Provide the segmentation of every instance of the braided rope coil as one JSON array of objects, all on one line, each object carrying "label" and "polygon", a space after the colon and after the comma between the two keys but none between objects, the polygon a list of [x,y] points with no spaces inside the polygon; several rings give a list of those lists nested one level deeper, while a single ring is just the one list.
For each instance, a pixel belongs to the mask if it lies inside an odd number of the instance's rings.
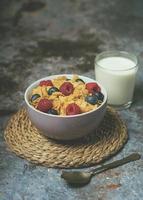
[{"label": "braided rope coil", "polygon": [[120,117],[116,111],[112,108],[108,107],[107,111],[103,120],[99,128],[93,133],[81,139],[75,141],[65,142],[57,141],[47,138],[38,132],[38,131],[32,124],[27,115],[25,108],[20,109],[16,114],[11,117],[8,123],[4,133],[5,140],[7,144],[11,151],[15,153],[19,156],[26,159],[31,162],[45,166],[50,167],[66,168],[70,168],[85,167],[95,165],[108,158],[119,151],[124,145],[128,139],[127,128],[125,124]]}]

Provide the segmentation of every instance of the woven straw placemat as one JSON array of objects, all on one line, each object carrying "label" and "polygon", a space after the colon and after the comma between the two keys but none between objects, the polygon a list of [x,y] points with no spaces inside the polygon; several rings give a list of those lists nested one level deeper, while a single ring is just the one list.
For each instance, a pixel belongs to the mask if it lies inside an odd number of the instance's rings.
[{"label": "woven straw placemat", "polygon": [[128,136],[126,126],[117,113],[112,107],[108,107],[104,119],[101,124],[99,128],[93,133],[81,139],[75,141],[71,141],[65,142],[57,141],[47,138],[38,132],[38,131],[31,123],[24,108],[20,109],[15,115],[13,115],[9,121],[5,130],[5,138],[6,142],[10,149],[14,152],[19,156],[28,160],[34,163],[39,164],[50,167],[67,168],[72,168],[91,166],[103,161],[119,151],[123,146],[127,140]]}]

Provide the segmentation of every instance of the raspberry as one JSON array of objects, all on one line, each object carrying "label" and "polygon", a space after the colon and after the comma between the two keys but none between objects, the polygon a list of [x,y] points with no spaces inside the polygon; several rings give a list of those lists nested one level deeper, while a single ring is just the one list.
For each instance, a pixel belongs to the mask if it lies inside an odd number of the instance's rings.
[{"label": "raspberry", "polygon": [[47,112],[51,107],[52,109],[52,101],[47,99],[41,99],[38,104],[37,109],[43,112]]},{"label": "raspberry", "polygon": [[65,95],[66,96],[67,96],[73,93],[74,88],[72,84],[73,83],[68,82],[64,82],[60,87],[59,89],[61,93]]},{"label": "raspberry", "polygon": [[96,92],[100,92],[101,90],[100,86],[96,83],[94,82],[89,82],[91,83],[86,83],[86,88],[90,94],[91,93],[94,94]]},{"label": "raspberry", "polygon": [[42,86],[53,86],[53,84],[51,80],[44,80],[40,82],[39,85]]},{"label": "raspberry", "polygon": [[66,108],[66,115],[73,115],[80,114],[81,113],[81,109],[80,108],[77,104],[73,103],[69,104]]}]

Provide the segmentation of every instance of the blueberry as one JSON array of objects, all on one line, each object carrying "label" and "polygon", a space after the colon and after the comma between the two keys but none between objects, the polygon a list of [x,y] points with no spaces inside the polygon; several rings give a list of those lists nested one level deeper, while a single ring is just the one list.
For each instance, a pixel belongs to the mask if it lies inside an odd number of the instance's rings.
[{"label": "blueberry", "polygon": [[57,92],[60,90],[56,87],[51,87],[48,91],[48,95],[52,95],[52,93]]},{"label": "blueberry", "polygon": [[104,99],[104,95],[100,92],[96,92],[94,95],[99,99],[97,100],[103,101]]},{"label": "blueberry", "polygon": [[47,112],[48,114],[57,115],[58,115],[58,114],[57,110],[53,109],[49,109]]},{"label": "blueberry", "polygon": [[78,81],[85,83],[82,79],[78,78],[77,80],[76,78],[76,82],[80,82]]},{"label": "blueberry", "polygon": [[31,101],[32,102],[36,100],[36,99],[40,97],[40,95],[38,94],[34,94],[33,96],[32,94]]},{"label": "blueberry", "polygon": [[91,96],[86,96],[85,99],[85,101],[93,105],[97,104],[98,103],[98,99],[97,96],[93,95],[89,95]]}]

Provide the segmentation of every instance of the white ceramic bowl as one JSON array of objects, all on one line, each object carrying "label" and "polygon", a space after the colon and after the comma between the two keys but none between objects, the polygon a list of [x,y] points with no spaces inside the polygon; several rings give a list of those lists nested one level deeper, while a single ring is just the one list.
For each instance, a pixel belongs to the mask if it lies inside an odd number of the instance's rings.
[{"label": "white ceramic bowl", "polygon": [[106,110],[107,100],[107,93],[105,89],[96,81],[90,78],[84,76],[80,76],[78,77],[85,81],[83,82],[97,82],[100,87],[101,87],[101,91],[104,95],[104,100],[102,104],[95,110],[94,110],[84,113],[72,116],[68,116],[52,115],[45,113],[35,109],[32,105],[30,105],[29,101],[32,89],[38,85],[40,81],[45,80],[51,80],[57,77],[58,76],[62,76],[64,75],[68,77],[66,78],[70,78],[74,75],[66,74],[62,74],[60,75],[54,75],[42,78],[43,79],[38,80],[33,83],[26,89],[25,94],[25,100],[29,117],[31,121],[40,132],[50,138],[61,140],[70,140],[82,137],[90,133],[96,129],[102,120],[104,116]]}]

